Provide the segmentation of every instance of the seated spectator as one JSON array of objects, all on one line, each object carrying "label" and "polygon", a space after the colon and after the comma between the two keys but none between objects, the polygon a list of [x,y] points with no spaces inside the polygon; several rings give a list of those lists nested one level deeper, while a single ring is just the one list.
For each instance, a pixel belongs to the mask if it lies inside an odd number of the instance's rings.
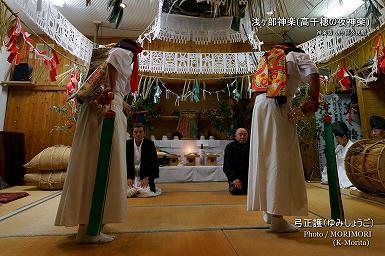
[{"label": "seated spectator", "polygon": [[249,155],[249,148],[248,133],[245,128],[237,128],[235,135],[235,140],[227,145],[225,149],[223,170],[226,175],[228,179],[229,187],[229,192],[233,195],[247,194],[248,177]]},{"label": "seated spectator", "polygon": [[127,182],[128,188],[127,193],[127,197],[153,197],[161,194],[161,190],[155,187],[154,179],[159,178],[159,168],[156,150],[153,141],[144,138],[144,128],[142,124],[135,124],[133,131],[133,139],[128,140],[126,144],[127,164]]},{"label": "seated spectator", "polygon": [[384,118],[380,116],[374,115],[370,117],[371,134],[371,138],[374,140],[380,140],[385,139],[385,118]]},{"label": "seated spectator", "polygon": [[[350,134],[349,136],[350,131],[345,123],[341,121],[338,121],[332,124],[332,130],[338,145],[335,150],[337,169],[340,188],[349,188],[353,185],[348,178],[345,171],[345,166],[344,162],[346,154],[349,148],[353,144],[350,138]],[[327,184],[328,182],[327,169],[326,165],[322,172],[322,183]]]}]

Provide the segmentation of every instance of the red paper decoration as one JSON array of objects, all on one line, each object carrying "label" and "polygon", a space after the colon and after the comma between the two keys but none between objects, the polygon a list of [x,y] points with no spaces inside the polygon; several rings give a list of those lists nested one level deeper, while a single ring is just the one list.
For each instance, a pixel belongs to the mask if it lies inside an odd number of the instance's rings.
[{"label": "red paper decoration", "polygon": [[52,57],[50,58],[47,56],[45,51],[40,51],[35,48],[33,40],[30,38],[30,34],[24,30],[21,26],[19,18],[16,15],[15,23],[11,28],[9,32],[9,40],[7,44],[6,43],[7,51],[10,53],[7,59],[8,63],[15,63],[17,66],[20,62],[20,50],[17,45],[17,41],[21,34],[26,45],[24,49],[24,55],[26,55],[30,48],[34,50],[35,54],[43,58],[45,65],[50,67],[50,78],[52,82],[56,81],[57,71],[56,71],[59,60],[56,53],[54,49],[51,50]]},{"label": "red paper decoration", "polygon": [[351,85],[350,76],[347,69],[346,64],[343,62],[342,66],[338,72],[337,71],[337,76],[339,79],[339,81],[344,91],[346,91],[350,89]]},{"label": "red paper decoration", "polygon": [[377,68],[377,74],[385,74],[385,51],[381,34],[378,34],[373,48],[377,49],[376,50]]}]

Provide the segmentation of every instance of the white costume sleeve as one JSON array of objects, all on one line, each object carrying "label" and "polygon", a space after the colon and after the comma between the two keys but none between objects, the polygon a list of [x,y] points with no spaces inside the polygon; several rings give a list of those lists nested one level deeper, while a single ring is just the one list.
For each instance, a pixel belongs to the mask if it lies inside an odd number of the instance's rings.
[{"label": "white costume sleeve", "polygon": [[107,59],[107,62],[113,65],[117,71],[119,73],[124,77],[126,78],[130,76],[132,72],[131,64],[133,56],[132,52],[121,48],[113,48],[109,53],[109,55]]},{"label": "white costume sleeve", "polygon": [[296,76],[300,78],[300,80],[304,81],[308,81],[308,77],[310,74],[319,73],[317,68],[315,64],[310,58],[307,54],[295,52],[291,52],[286,56],[287,66],[287,73],[290,75]]}]

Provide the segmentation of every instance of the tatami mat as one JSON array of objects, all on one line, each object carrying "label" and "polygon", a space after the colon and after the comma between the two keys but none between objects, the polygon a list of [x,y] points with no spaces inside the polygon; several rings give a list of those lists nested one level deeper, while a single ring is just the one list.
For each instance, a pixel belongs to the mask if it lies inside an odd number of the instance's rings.
[{"label": "tatami mat", "polygon": [[108,255],[121,256],[119,255],[140,256],[148,255],[155,256],[172,256],[176,255],[191,256],[207,255],[212,256],[233,256],[237,255],[229,243],[225,235],[220,231],[203,231],[201,232],[186,232],[152,233],[140,233],[120,234],[113,243],[98,245],[82,245],[76,244],[72,238],[62,237],[51,237],[13,238],[6,238],[0,239],[0,247],[2,247],[2,255],[23,256],[27,255],[62,256],[83,256],[87,255],[98,256],[104,256]]},{"label": "tatami mat", "polygon": [[[79,245],[75,243],[72,235],[76,233],[77,228],[57,227],[53,225],[60,196],[56,197],[0,222],[0,246],[2,255],[78,255],[82,256],[89,255],[95,256],[100,255],[163,255],[167,256],[180,255],[240,255],[244,256],[265,255],[344,255],[348,256],[363,255],[382,255],[385,250],[385,226],[381,225],[385,220],[385,206],[346,194],[342,196],[346,215],[349,221],[361,219],[368,217],[374,219],[376,225],[370,229],[372,237],[360,240],[369,241],[370,245],[333,246],[333,238],[305,237],[305,231],[325,233],[334,229],[326,228],[302,229],[296,234],[276,234],[269,232],[268,225],[262,222],[261,212],[246,212],[246,196],[231,196],[228,192],[226,182],[215,182],[211,183],[195,183],[161,184],[157,186],[163,190],[163,194],[155,198],[133,198],[128,200],[127,223],[111,224],[105,227],[105,232],[118,234],[115,242],[103,245]],[[305,219],[329,218],[330,212],[328,191],[323,187],[307,184],[310,214]],[[287,219],[293,223],[296,217],[292,217]],[[361,238],[341,239],[355,241]],[[344,230],[333,228],[337,231]],[[348,229],[354,231],[359,229]]]},{"label": "tatami mat", "polygon": [[40,190],[35,186],[16,186],[1,190],[0,191],[0,192],[4,193],[21,192],[25,192],[29,193],[29,196],[24,197],[5,204],[0,205],[0,218],[6,215],[11,213],[16,210],[26,206],[43,199],[46,198],[50,198],[51,195],[54,195],[60,193],[60,191],[46,191]]},{"label": "tatami mat", "polygon": [[[246,212],[246,196],[232,196],[226,190],[209,192],[200,192],[208,188],[199,188],[195,183],[195,190],[199,192],[184,191],[176,192],[167,192],[167,188],[161,196],[153,198],[133,198],[128,200],[127,222],[119,224],[111,224],[106,226],[107,231],[113,233],[136,232],[153,232],[173,230],[195,230],[218,229],[255,228],[267,228],[267,225],[262,221],[260,212]],[[53,225],[60,197],[58,196],[40,205],[28,210],[4,221],[0,222],[0,236],[62,235],[75,233],[76,228],[57,227]],[[316,215],[310,214],[309,216],[316,219]],[[290,220],[295,221],[293,216]],[[28,219],[28,223],[24,222]]]},{"label": "tatami mat", "polygon": [[[356,231],[359,229],[329,229],[325,228],[301,229],[299,233],[285,234],[277,234],[262,230],[225,230],[224,232],[238,255],[246,256],[281,255],[300,255],[323,256],[327,255],[350,256],[360,256],[365,255],[376,256],[384,255],[385,249],[385,228],[382,226],[369,229],[365,231],[371,231],[372,238],[348,238],[330,237],[330,231]],[[318,232],[324,235],[328,231],[328,237],[305,237],[305,231]],[[333,240],[340,240],[341,244],[337,246],[332,245],[337,243]]]},{"label": "tatami mat", "polygon": [[[124,232],[148,232],[174,230],[220,229],[221,228],[247,228],[262,226],[267,226],[261,220],[259,212],[247,212],[244,205],[207,205],[205,204],[195,205],[184,204],[177,206],[132,207],[127,210],[127,223],[113,224],[107,225],[106,230],[113,233]],[[74,233],[76,229],[72,228],[59,227],[53,226],[60,197],[57,197],[39,206],[26,211],[4,221],[0,222],[0,236],[55,235],[70,234]]]},{"label": "tatami mat", "polygon": [[157,197],[149,198],[129,198],[128,203],[129,207],[140,206],[170,206],[174,205],[197,204],[246,204],[246,195],[233,196],[228,193],[230,192],[224,191],[202,192],[189,192],[191,191],[183,192],[165,192],[163,191],[162,195]]},{"label": "tatami mat", "polygon": [[199,191],[203,192],[208,191],[227,191],[228,187],[228,183],[226,182],[193,182],[189,183],[160,183],[155,185],[163,190],[161,191],[170,192],[195,192]]},{"label": "tatami mat", "polygon": [[[176,255],[191,256],[201,255],[220,256],[261,256],[270,255],[274,256],[289,255],[300,256],[304,255],[321,256],[329,255],[344,256],[359,256],[363,255],[378,256],[383,255],[385,248],[385,228],[375,226],[372,230],[372,237],[364,240],[370,241],[368,246],[333,246],[333,238],[314,238],[304,237],[304,232],[309,230],[302,230],[298,233],[286,234],[275,234],[265,230],[239,230],[179,232],[135,233],[118,234],[114,242],[101,245],[80,245],[75,243],[73,237],[58,236],[7,238],[0,239],[0,244],[2,255],[22,256],[26,255],[59,256],[83,256],[87,255],[98,256],[112,255],[149,256],[172,256]],[[317,229],[318,232],[325,234],[328,229]],[[353,242],[360,239],[341,239]]]},{"label": "tatami mat", "polygon": [[[372,218],[376,224],[385,224],[385,206],[380,204],[371,202],[367,200],[344,194],[341,195],[345,217],[349,221],[360,218],[362,219],[367,218]],[[307,190],[309,201],[309,209],[314,213],[325,218],[330,218],[330,213],[329,192],[328,190],[312,185],[308,185]]]},{"label": "tatami mat", "polygon": [[60,199],[60,195],[50,200],[39,205],[29,209],[7,219],[0,222],[0,237],[12,236],[13,235],[18,236],[22,236],[24,235],[29,236],[39,234],[44,234],[48,235],[52,233],[57,234],[63,233],[64,234],[70,234],[75,232],[76,228],[55,227],[54,222],[58,205]]}]

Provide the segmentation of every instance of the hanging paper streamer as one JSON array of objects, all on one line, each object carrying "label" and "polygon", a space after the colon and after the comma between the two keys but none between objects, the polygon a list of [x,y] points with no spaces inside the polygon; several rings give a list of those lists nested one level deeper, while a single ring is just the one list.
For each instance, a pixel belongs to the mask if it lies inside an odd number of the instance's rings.
[{"label": "hanging paper streamer", "polygon": [[138,88],[136,92],[135,93],[141,90],[141,89],[143,85],[142,84],[142,80],[143,76],[141,76],[138,84]]},{"label": "hanging paper streamer", "polygon": [[9,63],[15,63],[17,66],[20,62],[20,56],[19,47],[15,44],[17,44],[17,40],[20,35],[23,31],[19,21],[19,17],[16,17],[14,25],[11,28],[9,33],[9,40],[7,44],[6,43],[7,51],[10,52],[10,53],[7,60]]},{"label": "hanging paper streamer", "polygon": [[[75,66],[68,71],[72,71],[72,72],[70,76],[70,81],[66,86],[66,91],[67,97],[69,97],[73,95],[76,91],[78,87],[78,83],[79,83],[77,79],[78,74],[79,73],[75,72],[76,68],[76,66]],[[70,108],[68,108],[68,116],[73,116],[77,111],[77,104],[78,102],[74,98],[70,100],[69,99],[68,103],[70,106]],[[73,125],[75,125],[74,120],[70,119],[69,120],[69,124],[72,128]]]},{"label": "hanging paper streamer", "polygon": [[237,102],[240,98],[240,93],[238,91],[238,83],[236,78],[230,85],[231,86],[233,86],[235,83],[235,87],[233,91],[232,90],[233,96],[233,97]]},{"label": "hanging paper streamer", "polygon": [[59,84],[62,84],[64,81],[72,78],[75,73],[76,75],[77,83],[82,82],[81,77],[82,77],[81,74],[79,74],[80,69],[78,67],[75,63],[72,63],[72,67],[69,69],[56,76],[56,78]]},{"label": "hanging paper streamer", "polygon": [[166,89],[165,94],[165,99],[169,100],[168,99],[170,98],[169,91],[170,90]]},{"label": "hanging paper streamer", "polygon": [[241,82],[240,96],[241,100],[243,98],[244,84],[244,78],[243,76]]},{"label": "hanging paper streamer", "polygon": [[194,92],[190,91],[185,95],[185,99],[189,98],[187,97],[192,97],[193,93]]},{"label": "hanging paper streamer", "polygon": [[[201,90],[203,99],[206,100],[207,93],[210,95],[215,94],[219,102],[219,94],[225,94],[227,87],[227,92],[231,97],[231,94],[238,100],[242,98],[242,93],[245,87],[245,80],[243,77],[241,84],[241,91],[239,91],[237,85],[238,81],[235,79],[223,89],[215,91],[208,91],[206,88],[206,84],[204,80],[201,88],[200,84],[200,80],[198,79],[191,80],[185,79],[182,92],[180,95],[167,88],[165,83],[158,77],[153,77],[141,75],[140,81],[141,81],[141,92],[142,97],[147,98],[151,93],[154,82],[159,86],[160,90],[164,89],[165,93],[165,98],[169,99],[171,95],[176,97],[174,105],[179,107],[180,101],[185,101],[189,98],[193,102],[199,102],[201,99],[199,94]],[[249,86],[249,90],[251,87],[250,78],[251,77],[247,76]],[[134,95],[134,100],[139,96],[138,90]],[[160,98],[156,101],[160,102]],[[190,83],[191,85],[191,91],[190,88]]]},{"label": "hanging paper streamer", "polygon": [[146,80],[142,89],[142,93],[141,94],[144,100],[146,98],[148,89],[149,88],[151,83],[152,83],[153,78],[148,78],[148,80]]},{"label": "hanging paper streamer", "polygon": [[228,95],[230,98],[231,94],[230,89],[228,84],[226,86],[228,91]]},{"label": "hanging paper streamer", "polygon": [[155,103],[159,103],[160,97],[160,96],[162,92],[159,85],[159,80],[158,78],[156,79],[155,92],[153,102]]},{"label": "hanging paper streamer", "polygon": [[187,118],[186,116],[182,115],[182,113],[180,113],[178,125],[178,130],[184,137],[186,136],[188,131],[186,130],[188,129]]},{"label": "hanging paper streamer", "polygon": [[145,93],[145,89],[146,91],[147,84],[151,78],[149,77],[145,77],[145,78],[142,85],[142,89],[141,91],[138,95],[138,96],[142,96],[142,98]]},{"label": "hanging paper streamer", "polygon": [[200,91],[199,84],[199,83],[197,79],[195,79],[195,82],[193,92],[193,101],[196,103],[200,101],[199,94],[199,89]]},{"label": "hanging paper streamer", "polygon": [[202,95],[204,102],[206,99],[206,85],[205,81],[203,81],[203,86]]},{"label": "hanging paper streamer", "polygon": [[184,83],[183,89],[181,97],[182,102],[184,99],[184,95],[186,88],[187,84],[187,80],[185,80]]},{"label": "hanging paper streamer", "polygon": [[189,91],[191,82],[191,80],[188,80],[187,86],[186,88],[185,95],[183,95],[183,101],[186,101],[188,97],[193,93]]},{"label": "hanging paper streamer", "polygon": [[147,99],[151,91],[152,85],[153,87],[154,82],[158,80],[158,78],[155,78],[149,81],[149,85],[147,86],[145,94],[143,96],[144,99]]},{"label": "hanging paper streamer", "polygon": [[177,96],[175,102],[175,106],[179,106],[180,104],[180,96]]},{"label": "hanging paper streamer", "polygon": [[251,98],[252,92],[253,91],[252,88],[250,76],[247,76],[248,82],[248,90],[247,88],[248,97]]},{"label": "hanging paper streamer", "polygon": [[50,77],[52,82],[55,81],[56,81],[57,72],[56,70],[57,66],[59,63],[59,61],[56,53],[53,49],[52,52],[52,56],[49,62],[50,62]]},{"label": "hanging paper streamer", "polygon": [[376,56],[374,59],[373,58],[376,71],[374,71],[378,74],[384,74],[385,72],[385,49],[384,47],[382,38],[380,33],[379,33],[376,40],[373,48],[377,49],[376,50]]},{"label": "hanging paper streamer", "polygon": [[190,102],[194,102],[194,91],[195,81],[196,80],[192,81],[192,88],[190,92],[188,94],[190,97]]},{"label": "hanging paper streamer", "polygon": [[349,74],[346,66],[345,61],[343,61],[342,66],[338,72],[337,71],[337,76],[339,79],[339,81],[344,91],[349,90],[350,88],[350,83],[351,85]]},{"label": "hanging paper streamer", "polygon": [[57,73],[56,69],[59,62],[56,52],[52,48],[52,55],[50,59],[47,55],[45,51],[40,51],[35,48],[33,40],[29,37],[32,36],[22,28],[19,18],[16,16],[14,25],[11,28],[9,34],[10,35],[9,40],[6,45],[7,49],[10,53],[7,59],[8,63],[15,63],[17,66],[20,62],[20,48],[16,45],[19,37],[22,36],[25,45],[24,48],[25,51],[32,49],[35,53],[35,54],[43,59],[45,65],[50,67],[50,78],[52,82],[56,80]]},{"label": "hanging paper streamer", "polygon": [[199,131],[198,127],[198,123],[196,122],[194,122],[190,124],[191,128],[190,130],[192,138],[196,138],[198,135],[198,131]]},{"label": "hanging paper streamer", "polygon": [[75,72],[71,74],[70,82],[66,85],[66,89],[67,95],[68,97],[72,96],[73,93],[76,92],[78,86],[77,73],[75,73]]},{"label": "hanging paper streamer", "polygon": [[138,90],[137,89],[138,96],[142,95],[142,97],[145,93],[146,86],[147,82],[147,79],[152,79],[149,77],[145,77],[145,80],[144,78],[143,83],[141,87],[141,92]]},{"label": "hanging paper streamer", "polygon": [[237,102],[240,98],[240,94],[237,89],[236,87],[233,91],[233,97]]}]

